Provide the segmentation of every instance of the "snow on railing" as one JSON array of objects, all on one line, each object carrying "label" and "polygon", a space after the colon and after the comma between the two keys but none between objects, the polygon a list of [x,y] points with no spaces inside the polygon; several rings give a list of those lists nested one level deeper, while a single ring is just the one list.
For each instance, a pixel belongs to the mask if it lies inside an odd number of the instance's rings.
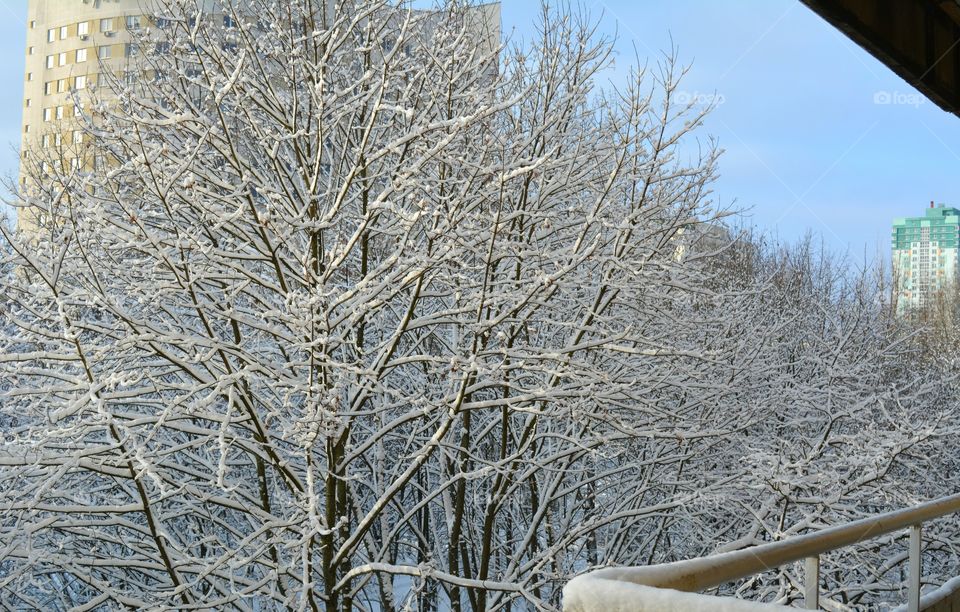
[{"label": "snow on railing", "polygon": [[906,528],[910,531],[908,612],[920,611],[921,537],[922,523],[960,510],[960,493],[915,506],[780,541],[740,550],[684,561],[644,567],[610,568],[594,571],[575,578],[566,585],[563,592],[563,607],[566,612],[631,612],[715,610],[726,612],[744,612],[788,609],[782,606],[752,602],[731,598],[706,596],[694,593],[805,559],[805,608],[819,610],[819,555],[837,549]]},{"label": "snow on railing", "polygon": [[[928,610],[939,604],[950,600],[960,592],[960,576],[946,581],[935,590],[928,593],[920,598],[920,610]],[[889,612],[907,612],[907,606],[898,606]]]},{"label": "snow on railing", "polygon": [[[952,599],[960,592],[960,577],[955,577],[945,583],[935,590],[923,595],[920,599],[919,605],[921,610],[929,610],[940,604]],[[893,609],[889,612],[908,612],[908,606],[904,605]]]}]

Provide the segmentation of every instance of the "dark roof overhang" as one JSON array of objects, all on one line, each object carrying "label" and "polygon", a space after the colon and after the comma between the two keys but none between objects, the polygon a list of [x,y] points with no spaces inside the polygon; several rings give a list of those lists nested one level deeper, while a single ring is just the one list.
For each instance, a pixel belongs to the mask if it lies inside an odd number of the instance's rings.
[{"label": "dark roof overhang", "polygon": [[953,114],[960,114],[960,0],[800,0],[807,6],[873,55],[941,108]]}]

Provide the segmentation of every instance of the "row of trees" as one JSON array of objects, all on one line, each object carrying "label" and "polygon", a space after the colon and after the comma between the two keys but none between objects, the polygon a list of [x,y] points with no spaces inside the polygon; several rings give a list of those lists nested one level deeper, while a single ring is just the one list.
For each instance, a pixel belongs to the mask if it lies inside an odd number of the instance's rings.
[{"label": "row of trees", "polygon": [[[1,303],[0,602],[11,608],[447,609],[502,610],[556,607],[563,582],[591,566],[664,562],[775,539],[938,495],[952,488],[954,381],[942,359],[926,359],[909,329],[889,315],[880,276],[854,273],[806,244],[784,249],[749,236],[719,242],[697,238],[723,215],[710,194],[720,151],[693,141],[703,113],[675,101],[680,71],[669,59],[619,92],[596,87],[612,51],[584,16],[545,9],[537,38],[498,47],[484,9],[452,2],[440,12],[404,12],[380,0],[221,3],[228,20],[205,19],[195,1],[163,0],[158,13],[168,27],[142,33],[164,50],[137,57],[140,81],[103,79],[85,105],[87,139],[74,150],[30,150],[31,187],[15,204],[34,222],[21,233],[5,231]],[[886,548],[849,552],[874,574],[852,577],[849,557],[825,568],[833,600],[857,603],[899,587],[898,565],[885,566]],[[798,595],[790,568],[739,587],[755,596],[788,601]]]}]

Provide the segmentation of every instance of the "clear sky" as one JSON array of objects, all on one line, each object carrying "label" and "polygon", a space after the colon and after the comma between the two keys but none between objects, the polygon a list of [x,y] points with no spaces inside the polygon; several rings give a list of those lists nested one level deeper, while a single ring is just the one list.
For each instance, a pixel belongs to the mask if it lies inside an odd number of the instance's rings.
[{"label": "clear sky", "polygon": [[[702,133],[715,136],[726,151],[721,161],[721,177],[715,189],[720,200],[748,210],[751,222],[788,240],[812,230],[834,249],[849,249],[854,256],[888,253],[890,224],[893,217],[921,214],[931,200],[960,206],[960,118],[945,113],[796,0],[585,0],[585,6],[601,20],[601,32],[617,36],[618,64],[609,76],[614,83],[622,79],[637,50],[642,59],[655,61],[662,51],[676,46],[681,61],[692,65],[681,90],[693,99],[718,102]],[[0,0],[0,82],[8,84],[0,89],[0,175],[15,175],[21,116],[26,0]],[[502,0],[504,33],[515,38],[529,37],[538,12],[538,0]]]}]

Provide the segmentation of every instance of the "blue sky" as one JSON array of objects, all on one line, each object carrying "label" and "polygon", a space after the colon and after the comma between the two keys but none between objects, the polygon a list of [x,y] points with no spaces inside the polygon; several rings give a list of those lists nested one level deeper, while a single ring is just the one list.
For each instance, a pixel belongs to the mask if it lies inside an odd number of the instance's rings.
[{"label": "blue sky", "polygon": [[[868,256],[887,253],[891,218],[920,213],[931,199],[960,206],[960,118],[949,115],[916,93],[914,89],[795,0],[586,0],[585,6],[601,21],[601,32],[617,36],[618,65],[608,74],[612,83],[620,83],[637,50],[643,60],[655,61],[662,51],[676,45],[681,62],[692,66],[681,89],[688,96],[719,103],[700,134],[715,136],[725,150],[715,193],[720,200],[748,210],[751,222],[788,240],[810,231],[823,236],[826,246]],[[21,115],[26,0],[0,0],[0,77],[0,125],[0,175],[15,175]],[[504,33],[515,38],[529,37],[540,6],[536,0],[502,0]]]}]

